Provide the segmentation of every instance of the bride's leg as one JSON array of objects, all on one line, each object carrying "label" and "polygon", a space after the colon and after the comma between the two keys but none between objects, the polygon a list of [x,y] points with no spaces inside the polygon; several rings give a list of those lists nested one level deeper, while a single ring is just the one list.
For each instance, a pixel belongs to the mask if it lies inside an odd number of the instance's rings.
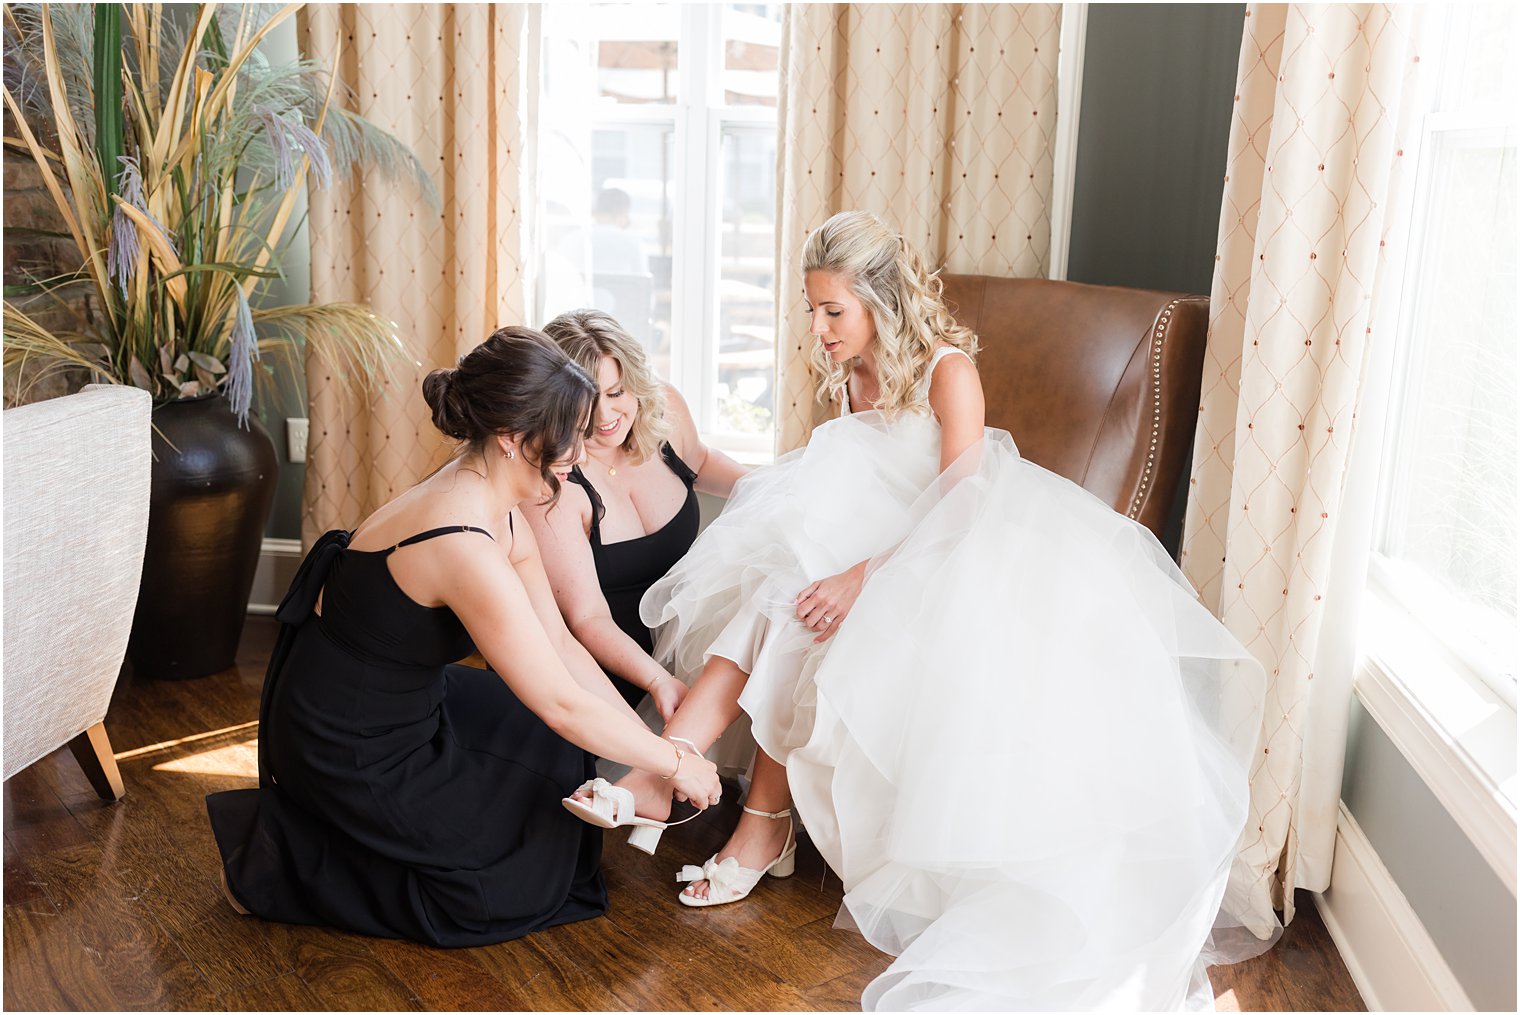
[{"label": "bride's leg", "polygon": [[667,727],[663,735],[692,741],[704,754],[722,733],[737,719],[741,711],[738,701],[749,676],[732,660],[719,656],[711,656]]},{"label": "bride's leg", "polygon": [[[665,730],[664,736],[688,740],[704,753],[739,715],[738,698],[749,676],[734,661],[714,655],[708,661]],[[634,794],[636,814],[662,821],[669,815],[672,803],[670,782],[660,778],[662,774],[635,769],[616,783]]]},{"label": "bride's leg", "polygon": [[[741,812],[739,822],[729,840],[716,855],[719,862],[731,856],[737,857],[740,866],[756,870],[762,869],[779,855],[785,847],[789,828],[789,819],[773,819]],[[791,801],[785,767],[761,750],[757,750],[751,787],[746,806],[759,811],[770,813],[790,809]],[[704,899],[708,897],[709,883],[704,880],[694,882],[685,890],[685,894]]]}]

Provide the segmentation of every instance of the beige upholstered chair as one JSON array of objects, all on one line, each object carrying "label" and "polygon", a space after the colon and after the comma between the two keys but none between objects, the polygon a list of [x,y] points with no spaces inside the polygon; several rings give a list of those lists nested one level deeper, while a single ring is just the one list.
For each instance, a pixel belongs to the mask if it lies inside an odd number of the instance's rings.
[{"label": "beige upholstered chair", "polygon": [[100,797],[117,800],[124,791],[103,722],[121,668],[138,593],[147,532],[150,479],[150,398],[145,391],[123,386],[93,386],[77,394],[6,410],[3,419],[4,584],[3,653],[4,741],[3,775],[6,779],[67,742]]},{"label": "beige upholstered chair", "polygon": [[986,425],[1010,431],[1024,457],[1077,483],[1163,538],[1196,429],[1209,301],[1203,296],[1043,280],[945,275],[945,296],[958,322],[977,331],[983,347],[977,362],[986,396]]}]

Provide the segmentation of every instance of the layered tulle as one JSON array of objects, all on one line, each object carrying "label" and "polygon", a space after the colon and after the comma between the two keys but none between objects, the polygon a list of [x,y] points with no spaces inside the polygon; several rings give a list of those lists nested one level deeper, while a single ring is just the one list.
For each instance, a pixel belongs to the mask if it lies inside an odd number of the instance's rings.
[{"label": "layered tulle", "polygon": [[[1264,684],[1261,668],[1202,606],[1154,536],[1074,484],[1020,458],[1009,434],[994,430],[941,475],[938,426],[928,416],[863,413],[831,422],[816,430],[808,447],[742,479],[724,512],[643,602],[643,620],[657,629],[656,654],[690,682],[711,654],[733,659],[751,675],[741,700],[758,744],[783,763],[808,834],[846,885],[844,920],[897,959],[862,997],[866,1009],[1173,1009],[1210,1001],[1202,964],[1261,950],[1276,928],[1258,921],[1222,955],[1211,948],[1211,927],[1241,922],[1221,912],[1236,846],[1247,818],[1247,774],[1259,730]],[[802,587],[870,559],[862,594],[833,638],[818,646],[792,612]]]}]

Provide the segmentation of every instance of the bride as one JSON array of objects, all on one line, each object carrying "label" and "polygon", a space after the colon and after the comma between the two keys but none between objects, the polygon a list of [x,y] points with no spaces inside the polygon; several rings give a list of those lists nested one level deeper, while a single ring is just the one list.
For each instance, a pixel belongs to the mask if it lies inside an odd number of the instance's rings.
[{"label": "bride", "polygon": [[[1022,459],[1008,433],[985,428],[974,335],[953,323],[936,277],[901,236],[864,211],[837,214],[807,238],[803,266],[820,397],[838,401],[841,416],[817,428],[807,446],[740,480],[724,512],[642,602],[643,620],[658,631],[655,654],[693,687],[666,730],[705,749],[743,709],[760,750],[744,815],[729,842],[702,866],[683,869],[681,903],[697,907],[739,901],[764,877],[792,873],[796,815],[846,888],[841,920],[897,959],[863,994],[864,1008],[1082,1009],[1211,1007],[1205,965],[1221,956],[1210,931],[1241,923],[1227,913],[1232,862],[1247,816],[1247,781],[1266,685],[1259,665],[1206,610],[1152,534],[1071,482]],[[588,782],[565,805],[602,825],[665,819],[672,804],[669,786],[636,772],[618,783]],[[1247,923],[1247,942],[1269,942],[1274,928]]]}]

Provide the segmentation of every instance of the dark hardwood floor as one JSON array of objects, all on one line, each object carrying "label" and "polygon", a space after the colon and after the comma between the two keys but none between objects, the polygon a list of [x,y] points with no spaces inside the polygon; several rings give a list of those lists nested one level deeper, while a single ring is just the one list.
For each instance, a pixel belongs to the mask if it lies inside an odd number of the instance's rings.
[{"label": "dark hardwood floor", "polygon": [[[216,676],[178,683],[122,678],[106,722],[128,791],[118,804],[100,802],[66,748],[51,755],[4,784],[4,1004],[6,1009],[468,1010],[858,1010],[860,990],[889,962],[854,933],[832,929],[842,886],[805,843],[793,879],[767,880],[746,903],[705,911],[676,904],[675,869],[712,853],[736,818],[737,804],[668,832],[655,858],[630,849],[611,832],[604,858],[612,905],[609,915],[492,947],[450,951],[314,928],[277,925],[233,913],[218,888],[219,864],[202,801],[208,792],[254,784],[258,694],[273,636],[273,621],[250,618],[237,666]],[[1261,959],[1211,971],[1218,1005],[1225,1010],[1363,1010],[1356,990],[1306,895],[1281,943]]]}]

